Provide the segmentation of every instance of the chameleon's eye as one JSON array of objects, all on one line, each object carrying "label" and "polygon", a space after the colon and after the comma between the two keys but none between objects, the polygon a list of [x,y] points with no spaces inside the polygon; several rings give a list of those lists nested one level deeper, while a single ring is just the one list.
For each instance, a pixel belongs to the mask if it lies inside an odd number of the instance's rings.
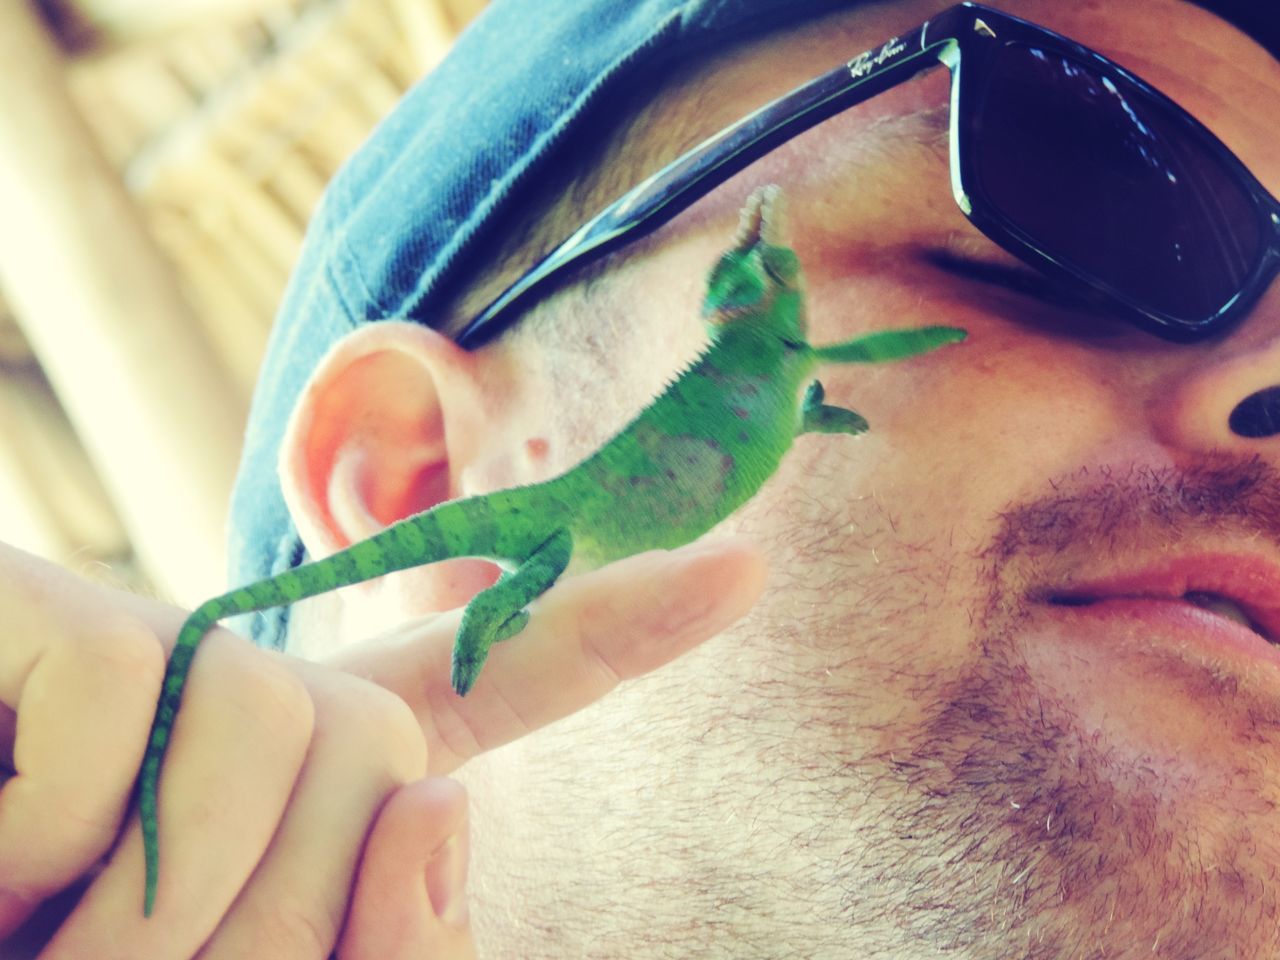
[{"label": "chameleon's eye", "polygon": [[752,261],[749,252],[735,250],[726,254],[715,267],[709,279],[704,309],[709,313],[719,310],[733,310],[752,306],[761,300],[765,292],[765,281],[756,265]]},{"label": "chameleon's eye", "polygon": [[775,246],[765,246],[760,250],[761,260],[765,270],[776,282],[789,286],[796,278],[800,271],[798,256],[790,248]]}]

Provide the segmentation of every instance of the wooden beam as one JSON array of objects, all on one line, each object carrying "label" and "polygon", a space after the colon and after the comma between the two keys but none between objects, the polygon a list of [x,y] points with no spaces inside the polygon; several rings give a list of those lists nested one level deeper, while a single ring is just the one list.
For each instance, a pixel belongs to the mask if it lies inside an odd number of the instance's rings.
[{"label": "wooden beam", "polygon": [[55,0],[53,6],[56,12],[60,7],[71,7],[75,24],[81,32],[89,33],[92,47],[80,53],[92,56],[117,48],[165,41],[177,33],[194,29],[216,30],[264,16],[292,17],[299,4],[296,0],[128,0]]},{"label": "wooden beam", "polygon": [[6,368],[31,362],[31,349],[16,321],[8,304],[4,299],[3,293],[0,289],[0,376],[3,376]]},{"label": "wooden beam", "polygon": [[[0,541],[51,559],[60,560],[70,552],[71,546],[39,492],[39,481],[31,474],[18,441],[7,431],[0,434]],[[7,382],[0,378],[0,426],[9,419],[6,404]]]},{"label": "wooden beam", "polygon": [[[0,528],[0,539],[67,565],[118,558],[131,552],[128,539],[94,469],[65,416],[37,370],[7,369],[0,373],[0,433],[4,446],[0,459],[6,460],[10,486],[25,488],[17,503],[0,502],[7,513]],[[44,545],[9,538],[9,532],[25,525],[35,524],[44,529]]]},{"label": "wooden beam", "polygon": [[129,159],[125,180],[134,191],[142,194],[159,173],[172,165],[185,163],[195,145],[203,145],[227,123],[249,110],[258,121],[272,124],[278,136],[289,142],[315,129],[329,131],[336,126],[336,139],[343,145],[337,157],[326,157],[322,165],[327,177],[367,135],[369,123],[359,119],[353,124],[347,112],[333,108],[334,92],[321,87],[297,65],[311,47],[326,41],[343,9],[342,0],[320,0],[275,33],[272,44],[230,71],[220,73],[204,62],[198,39],[188,40],[193,56],[167,57],[168,69],[183,72],[182,82],[200,88],[199,103],[178,120],[155,135]]},{"label": "wooden beam", "polygon": [[142,218],[68,94],[64,61],[27,0],[4,0],[0,10],[0,184],[0,280],[18,320],[108,489],[144,566],[157,585],[181,602],[191,603],[223,586],[224,517],[246,411],[223,370],[217,365],[169,265],[144,226]]}]

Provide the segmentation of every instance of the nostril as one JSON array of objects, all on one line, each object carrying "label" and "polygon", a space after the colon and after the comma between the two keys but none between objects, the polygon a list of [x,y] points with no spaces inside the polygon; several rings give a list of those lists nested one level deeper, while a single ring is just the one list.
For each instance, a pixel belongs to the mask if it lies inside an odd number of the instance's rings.
[{"label": "nostril", "polygon": [[1280,386],[1272,386],[1255,392],[1240,402],[1231,413],[1229,419],[1230,429],[1239,436],[1250,438],[1262,438],[1280,434]]}]

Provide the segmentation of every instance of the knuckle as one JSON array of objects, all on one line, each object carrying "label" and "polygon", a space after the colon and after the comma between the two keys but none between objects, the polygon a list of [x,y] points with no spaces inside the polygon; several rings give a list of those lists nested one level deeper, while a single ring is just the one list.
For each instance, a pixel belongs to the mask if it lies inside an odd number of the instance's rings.
[{"label": "knuckle", "polygon": [[582,668],[589,678],[593,686],[607,691],[617,686],[625,677],[625,670],[618,658],[618,650],[630,650],[644,639],[638,636],[632,637],[628,642],[618,643],[616,635],[607,634],[603,628],[617,621],[612,610],[602,611],[598,605],[590,605],[579,612],[574,625]]},{"label": "knuckle", "polygon": [[253,655],[238,679],[235,692],[245,708],[259,722],[266,726],[279,743],[302,747],[310,741],[315,726],[315,705],[304,681],[278,659],[260,656],[260,651],[250,650]]},{"label": "knuckle", "polygon": [[426,763],[426,747],[421,728],[411,708],[399,696],[375,684],[358,680],[349,684],[335,718],[341,725],[344,736],[350,737],[370,759],[376,761],[399,779],[413,778],[421,775]]},{"label": "knuckle", "polygon": [[118,682],[125,688],[153,694],[159,690],[166,667],[167,657],[164,645],[155,631],[141,619],[122,611],[111,611],[95,622],[94,630],[78,638],[73,656],[91,661],[99,678],[113,682]]},{"label": "knuckle", "polygon": [[[434,773],[446,772],[489,749],[484,725],[474,718],[471,713],[460,708],[451,688],[434,686],[425,688],[425,694],[431,739],[428,751]],[[527,728],[521,728],[521,736],[531,731]]]},{"label": "knuckle", "polygon": [[246,956],[263,958],[284,957],[327,957],[337,938],[337,927],[329,917],[318,915],[323,912],[310,905],[285,899],[261,910],[252,925],[252,942]]}]

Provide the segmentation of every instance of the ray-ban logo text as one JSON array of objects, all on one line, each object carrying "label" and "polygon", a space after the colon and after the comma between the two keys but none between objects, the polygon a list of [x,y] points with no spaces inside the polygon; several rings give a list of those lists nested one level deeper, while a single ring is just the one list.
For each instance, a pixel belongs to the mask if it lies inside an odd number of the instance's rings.
[{"label": "ray-ban logo text", "polygon": [[877,52],[868,51],[849,61],[847,66],[852,78],[857,79],[864,77],[881,65],[904,51],[906,47],[897,36],[889,41]]}]

